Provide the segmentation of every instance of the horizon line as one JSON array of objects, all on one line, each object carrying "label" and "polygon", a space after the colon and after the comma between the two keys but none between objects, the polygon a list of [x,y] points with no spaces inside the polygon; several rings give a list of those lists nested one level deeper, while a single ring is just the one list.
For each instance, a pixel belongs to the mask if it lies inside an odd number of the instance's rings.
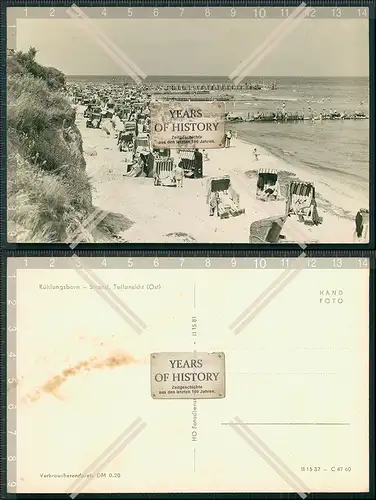
[{"label": "horizon line", "polygon": [[[246,79],[259,78],[269,79],[286,78],[309,78],[313,79],[330,78],[370,78],[369,75],[348,75],[344,76],[336,75],[314,76],[310,75],[291,75],[271,76],[255,75],[244,78]],[[171,74],[167,75],[157,74],[151,74],[153,75],[148,75],[145,79],[158,77],[159,78],[181,77],[208,78],[224,78],[229,80],[229,83],[233,81],[226,75],[208,75],[186,74]],[[116,74],[65,74],[66,77],[107,77],[118,78],[131,79],[131,77],[126,75]]]}]

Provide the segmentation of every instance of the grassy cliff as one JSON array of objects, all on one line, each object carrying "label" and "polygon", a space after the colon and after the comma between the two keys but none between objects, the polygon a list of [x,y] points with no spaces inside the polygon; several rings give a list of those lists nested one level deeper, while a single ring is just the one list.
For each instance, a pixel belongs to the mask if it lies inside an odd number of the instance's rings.
[{"label": "grassy cliff", "polygon": [[[15,229],[16,236],[10,241],[23,242],[59,242],[72,241],[71,236],[93,210],[90,183],[83,154],[81,134],[75,124],[75,112],[64,95],[65,77],[58,69],[42,67],[35,61],[36,51],[33,47],[27,53],[17,52],[8,52],[7,63],[7,114],[8,214],[8,219]],[[94,241],[92,236],[89,232],[83,236],[83,241]]]}]

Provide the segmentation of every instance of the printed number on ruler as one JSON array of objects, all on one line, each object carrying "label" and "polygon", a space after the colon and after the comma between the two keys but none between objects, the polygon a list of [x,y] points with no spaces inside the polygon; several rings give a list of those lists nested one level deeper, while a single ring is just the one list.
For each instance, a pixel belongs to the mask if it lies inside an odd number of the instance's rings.
[{"label": "printed number on ruler", "polygon": [[255,8],[257,9],[253,9],[254,15],[254,17],[260,19],[264,19],[266,16],[266,12],[265,8]]},{"label": "printed number on ruler", "polygon": [[309,12],[308,10],[306,17],[311,18],[315,18],[316,16],[316,9],[314,8],[309,8]]},{"label": "printed number on ruler", "polygon": [[361,258],[357,259],[358,266],[361,268],[368,268],[369,266],[369,262],[367,258]]},{"label": "printed number on ruler", "polygon": [[258,268],[263,269],[265,269],[267,265],[267,263],[266,259],[262,258],[260,259],[254,259],[255,268],[258,269]]}]

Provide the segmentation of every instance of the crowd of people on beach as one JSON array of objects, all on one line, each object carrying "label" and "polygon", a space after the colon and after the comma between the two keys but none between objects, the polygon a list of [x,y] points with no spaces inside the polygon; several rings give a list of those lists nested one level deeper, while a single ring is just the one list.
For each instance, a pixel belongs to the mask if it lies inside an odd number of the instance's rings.
[{"label": "crowd of people on beach", "polygon": [[[171,150],[152,148],[150,142],[151,125],[150,106],[153,101],[152,93],[114,85],[110,86],[94,85],[81,85],[73,84],[68,89],[68,93],[73,103],[85,106],[84,115],[86,119],[86,127],[93,128],[99,128],[109,135],[113,134],[116,139],[119,150],[124,153],[125,169],[124,176],[153,176],[158,177],[158,173],[154,167],[155,162],[172,157]],[[183,187],[183,176],[190,176],[198,179],[203,176],[203,158],[208,157],[205,150],[201,152],[197,149],[189,150],[189,157],[179,158],[179,154],[173,157],[173,166],[170,173],[171,180],[179,187]],[[232,135],[230,131],[225,139],[229,147]]]},{"label": "crowd of people on beach", "polygon": [[248,112],[247,114],[243,113],[239,114],[235,113],[229,113],[228,116],[229,121],[238,122],[247,122],[268,121],[272,122],[295,121],[300,121],[309,120],[313,122],[317,121],[332,120],[364,120],[369,118],[361,108],[363,102],[360,102],[358,110],[351,112],[344,111],[340,112],[335,109],[330,108],[329,110],[323,108],[319,111],[314,109],[310,104],[307,109],[293,112],[288,110],[285,102],[283,102],[281,107],[278,106],[274,111],[268,112],[260,111],[253,113]]},{"label": "crowd of people on beach", "polygon": [[[85,106],[86,127],[100,128],[108,135],[113,135],[116,140],[117,147],[124,153],[125,177],[154,177],[154,185],[172,185],[183,189],[185,177],[202,178],[204,161],[208,159],[207,151],[198,149],[178,151],[152,148],[150,142],[151,125],[150,106],[155,98],[151,89],[139,89],[119,85],[71,84],[67,90],[73,103]],[[323,220],[319,214],[313,184],[308,182],[296,182],[292,183],[287,194],[288,216],[296,216],[299,222],[315,226],[321,224]],[[216,215],[221,218],[244,213],[240,208],[237,196],[233,199],[228,188],[209,192],[209,215]],[[257,185],[256,199],[264,202],[282,200],[281,188],[277,173],[259,168],[259,179]],[[362,238],[368,226],[366,209],[358,212],[355,222],[356,227],[355,232],[358,240]],[[238,135],[237,131],[227,127],[223,144],[225,149],[231,148]],[[291,116],[284,101],[280,110],[279,107],[273,115],[277,119]],[[255,146],[252,151],[253,161],[262,165],[259,150]],[[339,115],[336,110],[330,109],[328,116],[336,119]],[[309,107],[310,114],[315,117],[314,111]],[[324,118],[323,111],[319,115],[320,119]],[[259,181],[263,175],[265,176],[263,182]]]}]

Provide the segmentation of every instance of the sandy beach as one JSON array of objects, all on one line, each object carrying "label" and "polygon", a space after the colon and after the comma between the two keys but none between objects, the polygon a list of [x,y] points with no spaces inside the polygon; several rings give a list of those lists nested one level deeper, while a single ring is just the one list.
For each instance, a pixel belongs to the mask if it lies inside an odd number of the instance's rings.
[{"label": "sandy beach", "polygon": [[[324,183],[320,183],[320,174],[313,175],[286,162],[270,153],[265,149],[238,139],[233,139],[230,148],[208,150],[208,161],[204,162],[204,179],[185,179],[183,189],[164,187],[154,187],[152,178],[139,177],[131,178],[124,177],[126,170],[123,153],[118,150],[114,129],[109,136],[104,130],[86,128],[83,114],[84,106],[77,106],[77,117],[76,122],[82,135],[87,169],[93,188],[93,203],[96,208],[120,214],[129,219],[129,227],[118,235],[119,241],[133,243],[249,243],[249,229],[252,222],[274,216],[282,216],[285,212],[285,200],[266,203],[256,199],[256,176],[250,175],[250,171],[254,171],[260,168],[271,168],[303,181],[314,182],[318,194],[317,201],[319,214],[323,219],[323,223],[318,226],[309,227],[292,219],[288,218],[282,230],[282,242],[317,243],[353,243],[355,224],[351,219],[338,216],[326,210],[325,201],[329,199],[334,205],[343,206],[343,200],[339,193],[336,200]],[[232,187],[240,194],[240,207],[245,209],[245,214],[227,219],[221,219],[209,216],[209,208],[206,202],[208,177],[230,175]],[[254,161],[252,152],[256,146],[260,155],[258,161]],[[354,216],[359,207],[353,204]]]}]

